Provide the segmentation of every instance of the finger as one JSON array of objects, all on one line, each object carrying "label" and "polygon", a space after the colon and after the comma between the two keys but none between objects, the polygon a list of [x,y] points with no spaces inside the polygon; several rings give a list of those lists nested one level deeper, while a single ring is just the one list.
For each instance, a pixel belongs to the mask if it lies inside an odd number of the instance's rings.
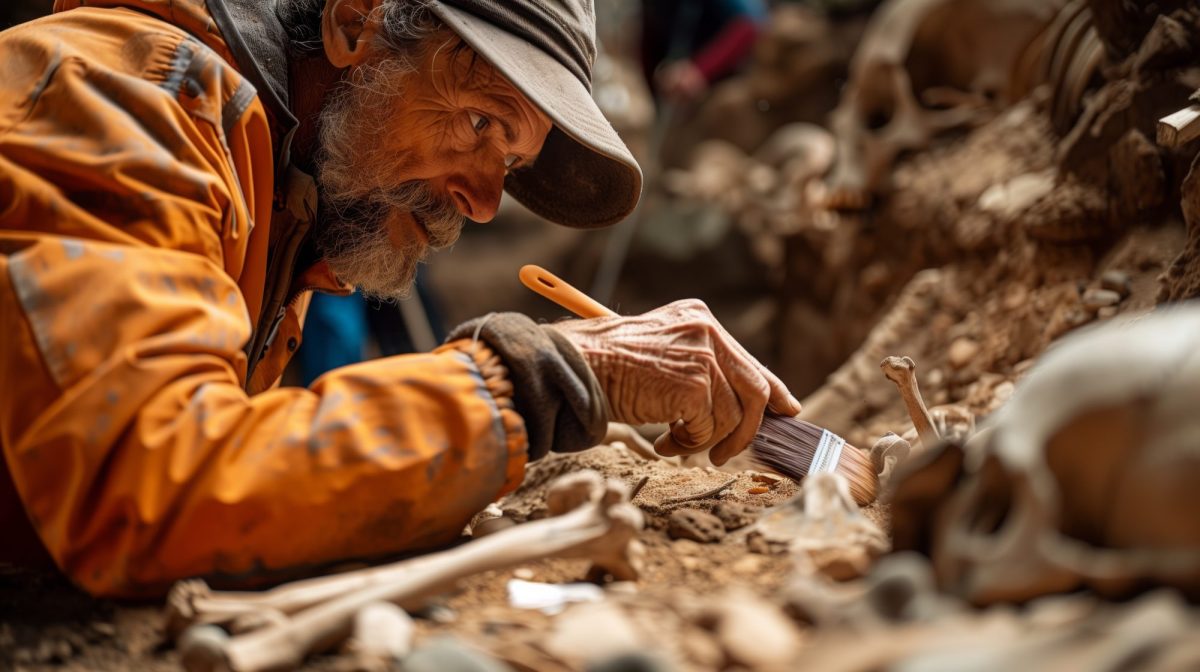
[{"label": "finger", "polygon": [[768,408],[776,414],[784,416],[796,416],[802,412],[802,404],[789,391],[784,383],[764,366],[761,370],[769,386],[769,392]]},{"label": "finger", "polygon": [[[656,450],[665,456],[664,449],[673,455],[694,454],[708,450],[726,438],[742,422],[741,405],[734,390],[720,369],[715,369],[713,377],[712,404],[705,408],[702,415],[675,423],[670,430],[656,441]],[[706,428],[711,426],[707,440],[700,442],[695,439],[696,434],[695,427],[697,423]]]},{"label": "finger", "polygon": [[689,306],[689,310],[702,311],[711,324],[713,331],[712,338],[719,362],[726,355],[733,358],[740,359],[748,366],[756,370],[766,379],[770,389],[768,405],[771,410],[779,415],[796,416],[802,411],[802,405],[788,390],[786,386],[777,376],[764,366],[735,339],[728,332],[704,304]]},{"label": "finger", "polygon": [[741,420],[729,436],[716,445],[710,454],[710,461],[715,465],[720,466],[749,446],[759,428],[768,403],[770,388],[768,381],[757,371],[750,370],[729,376],[740,401]]}]

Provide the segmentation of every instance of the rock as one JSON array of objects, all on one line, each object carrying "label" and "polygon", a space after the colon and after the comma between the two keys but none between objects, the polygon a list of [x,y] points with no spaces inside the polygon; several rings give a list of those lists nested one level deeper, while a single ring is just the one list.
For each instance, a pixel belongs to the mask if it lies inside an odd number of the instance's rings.
[{"label": "rock", "polygon": [[763,509],[759,507],[748,506],[740,503],[722,501],[715,506],[712,513],[721,521],[727,531],[732,531],[742,528],[755,522]]},{"label": "rock", "polygon": [[801,642],[800,633],[790,620],[774,605],[745,590],[735,590],[722,597],[715,632],[718,640],[730,660],[752,669],[768,668],[793,664]]},{"label": "rock", "polygon": [[674,511],[671,515],[668,522],[668,535],[673,539],[687,539],[703,543],[711,543],[719,541],[725,536],[725,528],[722,522],[718,517],[703,511],[685,508]]},{"label": "rock", "polygon": [[1122,297],[1115,291],[1104,289],[1088,289],[1083,294],[1081,300],[1083,307],[1087,310],[1093,313],[1104,307],[1115,306],[1120,302]]},{"label": "rock", "polygon": [[751,476],[753,481],[759,483],[772,487],[779,485],[782,481],[783,477],[775,474],[765,473],[755,473]]},{"label": "rock", "polygon": [[690,556],[697,555],[702,552],[703,548],[701,544],[689,539],[677,539],[672,544],[672,549],[675,554],[679,556]]},{"label": "rock", "polygon": [[674,668],[665,661],[646,653],[631,653],[618,656],[592,665],[587,665],[586,672],[671,672]]},{"label": "rock", "polygon": [[480,538],[510,528],[517,524],[514,520],[505,516],[502,516],[494,518],[490,518],[479,522],[472,527],[472,538]]},{"label": "rock", "polygon": [[514,569],[513,574],[514,578],[527,581],[531,581],[535,579],[535,574],[533,570],[525,567]]},{"label": "rock", "polygon": [[512,667],[487,657],[481,653],[470,649],[453,638],[439,638],[419,648],[406,658],[399,669],[405,672],[513,672]]},{"label": "rock", "polygon": [[1119,270],[1110,270],[1101,275],[1100,284],[1102,289],[1116,292],[1123,299],[1129,296],[1132,291],[1132,280],[1128,274]]},{"label": "rock", "polygon": [[732,564],[729,568],[735,573],[745,575],[753,575],[758,573],[762,568],[765,559],[760,555],[752,555],[748,554],[743,556]]},{"label": "rock", "polygon": [[415,625],[411,617],[398,606],[385,602],[376,602],[363,607],[354,617],[353,634],[344,647],[344,651],[357,659],[359,670],[387,670],[392,662],[402,660],[410,653],[415,633]]},{"label": "rock", "polygon": [[973,361],[978,355],[980,351],[980,347],[978,343],[970,338],[962,337],[953,341],[949,347],[947,353],[947,359],[950,366],[955,369],[963,369]]},{"label": "rock", "polygon": [[1106,306],[1099,309],[1096,314],[1097,318],[1102,320],[1111,318],[1116,316],[1118,312],[1117,306]]},{"label": "rock", "polygon": [[639,652],[645,649],[647,642],[641,641],[638,629],[621,608],[611,602],[603,602],[577,605],[567,610],[555,619],[552,631],[541,644],[549,654],[569,664],[574,669],[582,664],[610,659],[620,655]]}]

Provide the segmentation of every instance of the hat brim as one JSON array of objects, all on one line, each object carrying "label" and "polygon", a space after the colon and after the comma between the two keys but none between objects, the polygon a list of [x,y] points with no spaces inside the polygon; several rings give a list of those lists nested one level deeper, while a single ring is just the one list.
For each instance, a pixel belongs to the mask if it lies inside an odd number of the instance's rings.
[{"label": "hat brim", "polygon": [[601,111],[582,82],[550,55],[519,37],[479,17],[436,1],[429,7],[443,22],[504,76],[553,121],[554,125],[539,156],[532,166],[512,173],[506,178],[505,187],[509,194],[535,213],[553,222],[577,228],[597,228],[614,224],[632,213],[640,198],[643,175],[635,159]]}]

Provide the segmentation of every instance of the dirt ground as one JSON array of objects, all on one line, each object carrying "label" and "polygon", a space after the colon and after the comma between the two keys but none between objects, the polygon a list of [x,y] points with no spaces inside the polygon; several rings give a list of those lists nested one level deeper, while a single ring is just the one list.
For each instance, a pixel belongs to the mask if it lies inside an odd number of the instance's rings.
[{"label": "dirt ground", "polygon": [[[500,503],[505,515],[518,522],[545,516],[545,487],[558,476],[588,468],[633,486],[646,479],[633,501],[646,515],[646,530],[638,537],[646,548],[644,572],[636,585],[616,589],[623,601],[657,611],[679,599],[744,588],[766,600],[784,588],[794,568],[786,555],[755,554],[748,549],[746,529],[730,531],[719,542],[702,544],[688,539],[672,539],[667,532],[669,514],[685,507],[709,512],[718,504],[746,507],[751,514],[789,499],[797,493],[797,484],[785,478],[760,495],[750,491],[763,486],[751,470],[732,474],[709,467],[681,467],[666,461],[650,461],[617,444],[573,455],[554,455],[531,468],[525,485]],[[56,574],[0,567],[0,668],[25,671],[144,670],[178,670],[178,655],[162,640],[159,605],[137,605],[90,599]],[[586,561],[544,560],[507,570],[476,575],[461,583],[457,591],[436,603],[418,623],[418,641],[450,634],[498,657],[531,670],[571,669],[543,649],[554,618],[541,613],[509,606],[505,585],[511,578],[553,583],[583,580],[587,569]],[[677,623],[657,626],[643,634],[655,636],[664,653],[686,669],[713,669],[713,647],[694,643],[704,631],[677,618]],[[338,669],[337,656],[317,657],[304,670]],[[886,525],[886,509],[878,503],[864,510],[871,519]],[[692,499],[731,481],[720,493]]]}]

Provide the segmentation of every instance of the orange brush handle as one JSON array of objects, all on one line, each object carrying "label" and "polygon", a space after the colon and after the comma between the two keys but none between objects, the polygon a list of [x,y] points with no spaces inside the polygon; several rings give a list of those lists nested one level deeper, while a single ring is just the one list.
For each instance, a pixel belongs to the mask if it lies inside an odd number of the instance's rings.
[{"label": "orange brush handle", "polygon": [[581,318],[616,317],[617,314],[566,282],[539,266],[530,264],[520,268],[519,277],[525,286]]}]

